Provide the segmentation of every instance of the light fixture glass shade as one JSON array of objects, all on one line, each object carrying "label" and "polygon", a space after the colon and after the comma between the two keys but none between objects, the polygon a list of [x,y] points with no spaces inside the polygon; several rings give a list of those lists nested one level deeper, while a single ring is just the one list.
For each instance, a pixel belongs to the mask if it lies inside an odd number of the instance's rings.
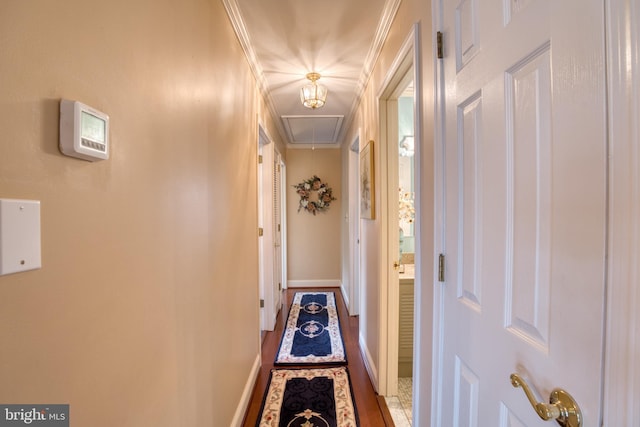
[{"label": "light fixture glass shade", "polygon": [[302,87],[300,93],[301,101],[305,107],[315,109],[324,106],[326,100],[327,92],[326,87],[317,84],[316,82],[321,76],[317,73],[309,73],[306,77],[312,82]]}]

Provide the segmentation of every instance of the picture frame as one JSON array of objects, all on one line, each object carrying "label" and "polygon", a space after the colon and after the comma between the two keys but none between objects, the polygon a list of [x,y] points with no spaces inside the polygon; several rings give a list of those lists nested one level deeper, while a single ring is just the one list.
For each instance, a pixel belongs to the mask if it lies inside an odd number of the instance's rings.
[{"label": "picture frame", "polygon": [[374,165],[374,154],[373,156],[374,141],[370,140],[362,150],[360,154],[360,218],[373,220],[375,217],[375,198]]}]

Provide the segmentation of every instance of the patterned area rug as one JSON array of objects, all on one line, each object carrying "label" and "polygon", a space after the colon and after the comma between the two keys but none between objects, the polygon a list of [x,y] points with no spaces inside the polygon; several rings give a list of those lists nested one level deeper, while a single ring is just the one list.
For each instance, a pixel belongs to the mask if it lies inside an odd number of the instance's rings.
[{"label": "patterned area rug", "polygon": [[335,296],[333,292],[297,292],[294,296],[277,355],[274,363],[278,365],[327,364],[346,364],[346,358],[335,301]]},{"label": "patterned area rug", "polygon": [[299,369],[272,369],[271,375],[259,417],[256,423],[256,427],[357,427],[359,423],[348,372],[345,366],[336,367]]}]

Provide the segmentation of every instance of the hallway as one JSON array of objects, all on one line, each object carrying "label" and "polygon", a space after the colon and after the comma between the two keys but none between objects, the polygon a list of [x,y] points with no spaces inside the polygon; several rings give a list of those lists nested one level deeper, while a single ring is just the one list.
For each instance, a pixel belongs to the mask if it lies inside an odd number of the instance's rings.
[{"label": "hallway", "polygon": [[326,291],[335,293],[341,329],[347,355],[348,365],[356,405],[361,426],[374,427],[390,427],[394,425],[382,397],[377,396],[370,381],[360,353],[358,342],[359,329],[358,324],[359,318],[349,316],[347,311],[339,288],[291,288],[283,291],[283,306],[278,316],[275,330],[267,332],[264,337],[262,347],[262,364],[245,417],[243,427],[254,427],[259,413],[264,393],[278,348],[284,325],[292,299],[296,292],[309,291]]}]

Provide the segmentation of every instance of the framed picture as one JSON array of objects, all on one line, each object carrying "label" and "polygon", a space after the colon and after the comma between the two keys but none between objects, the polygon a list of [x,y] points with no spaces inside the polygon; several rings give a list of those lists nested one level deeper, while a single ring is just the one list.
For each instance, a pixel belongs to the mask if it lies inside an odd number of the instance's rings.
[{"label": "framed picture", "polygon": [[364,219],[375,219],[375,196],[374,173],[374,162],[373,147],[374,141],[371,139],[360,153],[360,217]]}]

